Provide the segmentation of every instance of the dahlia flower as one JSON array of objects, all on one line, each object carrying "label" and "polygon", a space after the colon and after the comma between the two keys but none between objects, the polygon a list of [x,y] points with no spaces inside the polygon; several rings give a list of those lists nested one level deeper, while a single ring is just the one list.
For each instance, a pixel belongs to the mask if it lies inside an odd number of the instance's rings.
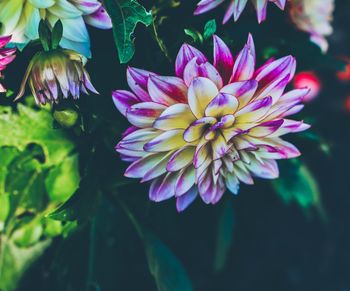
[{"label": "dahlia flower", "polygon": [[[15,56],[16,49],[10,48],[5,48],[6,45],[10,42],[11,38],[11,36],[3,36],[5,37],[0,37],[0,80],[2,77],[2,72],[6,67],[6,66],[14,60]],[[6,90],[2,85],[0,82],[0,93],[6,92]]]},{"label": "dahlia flower", "polygon": [[[252,0],[252,2],[255,7],[257,14],[258,22],[260,23],[266,19],[267,6],[268,2],[272,2],[282,10],[284,10],[285,5],[287,0]],[[234,21],[238,20],[246,5],[248,0],[230,0],[224,17],[223,21],[224,25],[233,15]],[[226,0],[201,0],[197,5],[197,7],[194,13],[196,15],[202,14],[215,8],[224,2]]]},{"label": "dahlia flower", "polygon": [[118,90],[113,92],[113,99],[117,108],[133,126],[128,129],[116,148],[123,160],[131,162],[125,173],[126,177],[142,179],[141,182],[152,181],[149,193],[150,200],[161,201],[176,196],[178,211],[183,211],[198,195],[207,204],[216,204],[227,189],[234,194],[238,193],[240,182],[253,185],[253,177],[273,179],[279,176],[276,160],[298,157],[300,153],[296,147],[280,138],[287,133],[303,131],[309,127],[301,121],[296,121],[285,118],[303,109],[301,101],[309,89],[297,89],[284,93],[285,88],[293,77],[296,65],[295,59],[291,56],[269,61],[256,70],[254,42],[250,35],[244,47],[234,59],[227,46],[218,36],[214,36],[214,60],[212,65],[203,53],[188,44],[182,46],[177,56],[175,67],[176,76],[163,76],[144,70],[130,67],[127,71],[127,81],[132,91]]},{"label": "dahlia flower", "polygon": [[321,1],[317,0],[290,0],[290,12],[291,20],[293,21],[297,28],[310,34],[310,40],[321,48],[322,52],[326,52],[328,49],[328,43],[326,37],[333,33],[333,29],[331,25],[331,22],[333,18],[334,4],[334,0],[325,0]]},{"label": "dahlia flower", "polygon": [[86,59],[81,55],[74,51],[66,49],[56,49],[54,50],[38,52],[31,61],[28,67],[21,85],[20,91],[15,100],[17,100],[23,96],[27,81],[37,104],[58,103],[62,98],[66,99],[71,95],[75,99],[79,99],[81,92],[87,94],[89,90],[94,93],[98,93],[92,84],[91,84],[89,75],[84,66]]},{"label": "dahlia flower", "polygon": [[6,35],[13,34],[12,42],[16,43],[18,47],[22,48],[31,41],[39,38],[38,31],[39,23],[41,19],[46,19],[53,26],[59,18],[62,22],[63,26],[63,37],[60,43],[61,47],[74,50],[82,54],[87,57],[91,56],[90,47],[90,41],[88,32],[85,23],[87,23],[95,27],[103,29],[108,29],[112,27],[111,20],[102,5],[98,0],[47,0],[43,1],[33,0],[0,0],[0,21],[4,26],[0,29],[0,33]]}]

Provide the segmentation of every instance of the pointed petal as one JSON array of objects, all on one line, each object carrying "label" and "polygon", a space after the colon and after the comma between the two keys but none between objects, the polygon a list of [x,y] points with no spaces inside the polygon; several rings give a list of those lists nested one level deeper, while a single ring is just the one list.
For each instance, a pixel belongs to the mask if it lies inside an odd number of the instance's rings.
[{"label": "pointed petal", "polygon": [[221,92],[230,94],[236,97],[239,101],[239,108],[241,108],[245,106],[250,102],[254,95],[256,91],[258,86],[258,82],[257,81],[252,79],[252,80],[236,82],[227,85],[223,87],[220,91]]},{"label": "pointed petal", "polygon": [[190,108],[187,104],[174,104],[169,107],[165,110],[162,113],[156,120],[153,125],[153,127],[159,129],[163,130],[180,129],[186,129],[191,123],[195,121],[195,118]]},{"label": "pointed petal", "polygon": [[148,91],[151,98],[154,102],[160,103],[166,105],[171,105],[177,103],[186,103],[187,99],[187,87],[183,80],[177,77],[154,76],[150,76],[148,80]]},{"label": "pointed petal", "polygon": [[281,127],[284,122],[283,119],[279,119],[279,120],[268,121],[260,124],[257,126],[249,130],[249,135],[255,137],[263,137],[268,136],[274,133]]},{"label": "pointed petal", "polygon": [[175,129],[177,130],[170,130],[163,133],[158,136],[147,143],[145,144],[144,149],[145,150],[149,152],[163,152],[177,149],[185,145],[186,145],[186,141],[184,141],[183,137],[183,133],[184,131],[180,129]]},{"label": "pointed petal", "polygon": [[192,166],[188,166],[188,167],[181,171],[181,172],[176,183],[175,191],[175,195],[178,196],[180,196],[184,194],[191,189],[191,188],[195,183],[195,179],[196,175],[195,172],[195,168]]},{"label": "pointed petal", "polygon": [[255,68],[255,49],[253,40],[250,34],[247,43],[243,49],[242,49],[238,55],[233,67],[232,75],[230,79],[230,83],[234,82],[235,81],[242,81],[251,79],[253,77]]},{"label": "pointed petal", "polygon": [[239,104],[237,98],[234,96],[229,94],[223,93],[219,93],[208,105],[205,110],[205,115],[219,118],[224,116],[225,115],[230,115],[235,113],[237,109]]},{"label": "pointed petal", "polygon": [[234,194],[238,194],[239,188],[239,184],[240,184],[238,179],[234,173],[228,173],[225,178],[225,180],[226,186],[230,192]]},{"label": "pointed petal", "polygon": [[173,155],[172,153],[172,155],[168,161],[166,169],[171,172],[178,171],[186,167],[193,162],[193,159],[195,151],[195,147],[193,146],[189,146],[178,149]]},{"label": "pointed petal", "polygon": [[215,83],[217,87],[217,88],[221,88],[223,86],[223,82],[221,77],[219,73],[214,66],[209,63],[210,62],[205,62],[198,64],[198,62],[197,58],[194,58],[186,65],[183,76],[185,82],[188,87],[191,83],[194,78],[199,77],[204,77],[209,79]]},{"label": "pointed petal", "polygon": [[144,70],[131,67],[128,67],[127,72],[127,81],[130,88],[136,95],[139,99],[146,102],[151,100],[147,90],[147,85],[149,76],[154,75],[156,75],[154,73]]},{"label": "pointed petal", "polygon": [[152,126],[155,121],[161,114],[166,108],[165,106],[158,103],[152,102],[142,102],[131,106],[129,110],[127,110],[126,115],[127,118],[130,123],[138,127],[144,128],[148,127],[152,127]]},{"label": "pointed petal", "polygon": [[94,27],[101,29],[108,29],[112,28],[112,23],[111,19],[106,11],[102,5],[99,9],[92,14],[88,15],[84,17],[85,22]]},{"label": "pointed petal", "polygon": [[193,79],[188,91],[188,103],[193,113],[198,119],[203,117],[205,109],[212,99],[218,94],[218,90],[215,84],[211,80],[201,77]]},{"label": "pointed petal", "polygon": [[168,173],[160,184],[158,181],[150,186],[154,185],[154,186],[150,188],[149,198],[153,201],[158,202],[166,200],[174,196],[175,194],[175,184],[177,180],[179,174],[175,173]]},{"label": "pointed petal", "polygon": [[130,109],[131,106],[139,102],[138,98],[132,93],[128,91],[122,90],[116,90],[112,92],[112,98],[115,105],[120,112],[125,116],[128,109]]},{"label": "pointed petal", "polygon": [[193,122],[184,132],[184,137],[183,135],[184,140],[188,142],[192,142],[197,140],[201,138],[207,129],[212,125],[216,123],[216,119],[212,117],[204,117],[200,119]]},{"label": "pointed petal", "polygon": [[220,4],[224,2],[224,0],[201,0],[197,5],[197,7],[194,13],[194,15],[198,15],[204,13],[213,9],[220,5]]},{"label": "pointed petal", "polygon": [[191,189],[184,194],[179,197],[177,197],[176,202],[176,207],[178,212],[181,212],[185,210],[196,198],[198,194],[198,191],[196,187],[192,187]]},{"label": "pointed petal", "polygon": [[217,69],[221,76],[224,84],[226,84],[229,80],[232,73],[233,65],[234,62],[233,57],[230,50],[227,45],[226,45],[222,39],[215,35],[213,36],[214,50],[214,65],[216,69]]},{"label": "pointed petal", "polygon": [[268,112],[270,109],[272,105],[272,98],[270,97],[265,97],[265,98],[258,100],[254,101],[246,106],[240,110],[235,114],[237,124],[238,123],[244,123],[255,122],[259,120],[265,116]]},{"label": "pointed petal", "polygon": [[182,77],[183,75],[184,70],[189,61],[196,57],[198,62],[200,63],[207,62],[207,59],[204,54],[197,49],[187,44],[183,44],[178,53],[175,64],[175,68],[176,74],[178,77]]}]

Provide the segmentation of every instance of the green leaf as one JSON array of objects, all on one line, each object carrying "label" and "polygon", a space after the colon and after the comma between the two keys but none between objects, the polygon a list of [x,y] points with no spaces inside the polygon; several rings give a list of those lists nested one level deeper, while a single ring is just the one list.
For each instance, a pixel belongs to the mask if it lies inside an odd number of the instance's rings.
[{"label": "green leaf", "polygon": [[119,58],[121,63],[126,63],[131,60],[134,54],[135,50],[133,35],[135,29],[137,24],[141,23],[148,26],[152,23],[152,17],[151,13],[146,11],[146,9],[135,0],[105,0],[104,2],[107,11],[112,19],[113,27],[114,38],[118,51]]},{"label": "green leaf", "polygon": [[284,160],[279,163],[280,173],[280,178],[273,181],[273,185],[277,193],[282,199],[285,203],[289,204],[292,202],[297,202],[302,208],[306,209],[311,207],[315,207],[321,209],[320,193],[318,185],[316,180],[310,171],[305,164],[304,165],[300,159],[292,159],[288,160]]},{"label": "green leaf", "polygon": [[49,238],[53,238],[62,234],[63,229],[62,222],[48,218],[44,218],[44,235]]},{"label": "green leaf", "polygon": [[149,231],[141,225],[130,210],[124,203],[120,201],[122,208],[130,220],[139,236],[143,241],[148,264],[151,275],[154,277],[157,288],[158,291],[193,291],[192,284],[183,265],[167,246],[163,243]]},{"label": "green leaf", "polygon": [[214,270],[217,272],[221,271],[224,267],[226,263],[229,252],[232,245],[234,232],[234,223],[235,225],[234,216],[234,211],[232,203],[228,200],[224,206],[221,214],[219,220],[217,234],[216,248],[214,266]]},{"label": "green leaf", "polygon": [[209,20],[205,25],[204,29],[203,36],[205,40],[209,39],[213,34],[215,34],[217,27],[215,19],[211,19],[213,20]]},{"label": "green leaf", "polygon": [[59,20],[61,19],[57,20],[52,30],[52,43],[51,45],[52,49],[56,49],[58,47],[63,35],[63,26],[61,20]]},{"label": "green leaf", "polygon": [[150,272],[155,280],[158,291],[191,291],[193,290],[191,282],[188,276],[186,271],[181,263],[177,258],[171,251],[171,250],[152,234],[149,232],[143,231],[144,235],[144,242],[147,260]]},{"label": "green leaf", "polygon": [[11,215],[15,213],[18,215],[26,211],[40,211],[44,209],[47,198],[44,186],[44,177],[45,173],[43,169],[43,165],[35,158],[36,154],[41,151],[40,147],[34,147],[22,152],[8,165],[8,174],[5,181],[5,192],[10,194],[11,210]]},{"label": "green leaf", "polygon": [[199,31],[192,29],[190,29],[186,28],[185,30],[184,28],[184,33],[192,38],[194,42],[198,42],[203,43],[203,37]]},{"label": "green leaf", "polygon": [[32,220],[28,223],[24,225],[19,228],[13,233],[12,238],[16,245],[20,247],[28,247],[38,243],[39,240],[43,232],[43,227],[41,221],[37,218]]},{"label": "green leaf", "polygon": [[50,42],[51,32],[46,21],[47,20],[41,19],[39,25],[39,35],[40,41],[45,51],[49,51],[50,49]]},{"label": "green leaf", "polygon": [[40,145],[43,149],[45,156],[47,165],[56,165],[66,158],[74,148],[74,144],[68,138],[64,131],[59,129],[56,130],[52,128],[53,119],[50,113],[45,110],[36,111],[19,103],[18,108],[18,114],[13,112],[9,107],[0,107],[0,124],[1,128],[0,135],[0,146],[13,146],[22,151],[26,148],[28,144],[34,143]]},{"label": "green leaf", "polygon": [[20,153],[19,150],[14,147],[0,147],[0,195],[1,195],[5,194],[5,181],[8,174],[8,166],[16,156]]},{"label": "green leaf", "polygon": [[31,247],[27,248],[21,248],[16,245],[13,241],[5,237],[1,237],[0,252],[0,290],[7,291],[11,291],[15,290],[18,282],[26,271],[43,253],[50,244],[52,240],[46,240],[39,242]]},{"label": "green leaf", "polygon": [[78,154],[65,158],[63,162],[58,165],[51,170],[48,175],[46,179],[45,184],[49,197],[52,202],[62,203],[72,196],[73,193],[78,189],[80,180],[79,167]]},{"label": "green leaf", "polygon": [[55,220],[64,221],[83,221],[89,219],[95,211],[100,197],[100,191],[96,187],[96,183],[94,177],[87,177],[81,180],[80,185],[78,189],[69,200],[48,215],[48,217]]},{"label": "green leaf", "polygon": [[0,233],[3,231],[5,226],[5,222],[10,212],[10,198],[8,194],[0,194]]}]

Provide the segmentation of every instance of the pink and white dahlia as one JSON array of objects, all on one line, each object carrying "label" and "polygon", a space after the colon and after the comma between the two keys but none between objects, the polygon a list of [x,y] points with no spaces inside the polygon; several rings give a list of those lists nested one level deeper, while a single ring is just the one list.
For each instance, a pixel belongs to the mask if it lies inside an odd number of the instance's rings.
[{"label": "pink and white dahlia", "polygon": [[[5,48],[6,45],[10,42],[11,38],[11,36],[6,36],[4,37],[0,37],[0,79],[3,77],[2,72],[6,67],[9,63],[10,63],[15,59],[15,55],[16,49],[10,48]],[[6,90],[0,82],[0,93],[6,92]]]},{"label": "pink and white dahlia", "polygon": [[13,36],[12,41],[21,49],[31,41],[39,38],[38,31],[39,24],[41,19],[45,19],[53,26],[60,19],[63,26],[63,36],[60,43],[61,47],[74,50],[87,57],[91,56],[90,47],[90,38],[86,27],[86,23],[101,29],[108,29],[112,27],[111,20],[100,1],[96,0],[0,0],[0,23],[2,23],[0,30],[0,34],[9,35]]},{"label": "pink and white dahlia", "polygon": [[[282,10],[284,10],[285,5],[287,0],[251,0],[257,12],[258,23],[260,23],[266,19],[266,15],[268,2],[272,2]],[[246,5],[248,0],[230,0],[228,6],[228,7],[224,16],[223,23],[226,23],[233,15],[234,21],[238,20]],[[215,8],[224,2],[226,0],[201,0],[197,5],[197,7],[194,13],[196,15],[202,14]]]},{"label": "pink and white dahlia", "polygon": [[309,89],[297,89],[284,93],[286,86],[292,79],[295,71],[296,63],[292,55],[268,62],[256,70],[255,51],[253,40],[250,35],[247,43],[234,59],[228,47],[218,36],[214,36],[214,59],[212,64],[202,52],[187,44],[182,45],[177,57],[175,67],[176,76],[163,76],[147,71],[130,67],[127,71],[127,81],[132,91],[118,90],[113,92],[113,99],[117,108],[133,126],[128,129],[116,148],[124,160],[132,163],[125,172],[126,177],[142,179],[141,182],[152,181],[149,193],[150,200],[161,201],[176,196],[178,211],[183,211],[198,195],[207,204],[216,204],[227,189],[237,195],[240,182],[253,185],[253,177],[273,179],[279,176],[276,160],[298,157],[300,153],[296,147],[280,138],[285,134],[306,130],[310,126],[300,121],[291,120],[286,117],[300,111],[304,107],[300,102],[307,93]]},{"label": "pink and white dahlia", "polygon": [[290,0],[290,15],[292,20],[297,28],[310,34],[310,40],[320,47],[323,52],[326,52],[328,49],[328,43],[326,37],[333,33],[333,29],[331,25],[331,21],[333,20],[334,0]]}]

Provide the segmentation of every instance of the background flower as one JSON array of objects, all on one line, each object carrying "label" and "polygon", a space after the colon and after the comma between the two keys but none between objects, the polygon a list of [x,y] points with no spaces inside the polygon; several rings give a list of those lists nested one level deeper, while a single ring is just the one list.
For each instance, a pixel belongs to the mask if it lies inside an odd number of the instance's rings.
[{"label": "background flower", "polygon": [[38,39],[38,26],[41,19],[46,19],[52,26],[60,19],[64,27],[62,39],[60,45],[65,48],[72,49],[82,54],[87,57],[91,57],[90,46],[90,38],[85,23],[87,23],[95,27],[103,29],[108,29],[112,27],[110,18],[101,3],[97,0],[47,0],[43,1],[33,0],[24,0],[8,1],[4,0],[0,2],[0,21],[3,25],[0,32],[5,35],[13,34],[12,42],[16,43],[19,48],[23,48],[29,41]]},{"label": "background flower", "polygon": [[[234,21],[238,20],[246,5],[249,0],[231,0],[225,2],[229,2],[229,4],[222,23],[226,23],[233,15]],[[284,8],[287,0],[251,0],[257,12],[258,23],[260,23],[266,19],[267,6],[268,2],[274,2],[282,11]],[[193,14],[198,15],[204,13],[213,9],[223,3],[226,0],[202,0],[197,4],[197,8]]]},{"label": "background flower", "polygon": [[320,47],[323,52],[326,52],[328,49],[328,43],[326,37],[333,33],[333,29],[331,25],[331,21],[333,20],[334,0],[325,0],[321,1],[317,0],[290,0],[290,15],[293,22],[294,22],[298,29],[302,30],[310,34],[310,40]]},{"label": "background flower", "polygon": [[20,91],[16,99],[16,100],[22,97],[25,91],[25,87],[28,82],[33,95],[37,104],[57,103],[63,98],[67,99],[70,95],[75,99],[79,98],[81,93],[88,94],[88,90],[93,92],[98,93],[91,83],[89,75],[84,66],[86,61],[83,56],[74,51],[65,49],[57,49],[53,50],[39,52],[34,56],[29,65],[21,85]]},{"label": "background flower", "polygon": [[[0,78],[2,78],[2,72],[6,67],[6,66],[14,60],[15,56],[16,49],[10,48],[5,48],[6,45],[10,42],[11,38],[11,36],[7,36],[3,37],[0,37]],[[0,93],[5,92],[6,92],[6,90],[0,82]]]},{"label": "background flower", "polygon": [[299,151],[291,144],[279,137],[291,132],[303,131],[309,127],[301,121],[296,121],[285,118],[303,109],[301,101],[309,89],[299,89],[284,93],[285,88],[294,76],[296,63],[293,57],[289,56],[265,63],[262,67],[255,69],[255,48],[251,35],[242,50],[234,58],[226,44],[218,37],[214,35],[214,61],[213,66],[199,50],[187,44],[183,45],[178,54],[175,67],[176,77],[161,76],[144,70],[129,68],[127,72],[128,83],[133,92],[118,90],[113,93],[113,99],[120,112],[125,115],[133,127],[129,129],[122,140],[117,146],[117,150],[125,161],[133,162],[126,171],[125,176],[132,178],[141,178],[143,182],[152,181],[149,193],[150,199],[154,201],[162,201],[174,196],[177,198],[177,210],[182,211],[199,195],[205,203],[217,203],[227,189],[237,195],[240,182],[253,185],[253,177],[273,179],[279,176],[276,159],[286,159],[299,156]]}]

